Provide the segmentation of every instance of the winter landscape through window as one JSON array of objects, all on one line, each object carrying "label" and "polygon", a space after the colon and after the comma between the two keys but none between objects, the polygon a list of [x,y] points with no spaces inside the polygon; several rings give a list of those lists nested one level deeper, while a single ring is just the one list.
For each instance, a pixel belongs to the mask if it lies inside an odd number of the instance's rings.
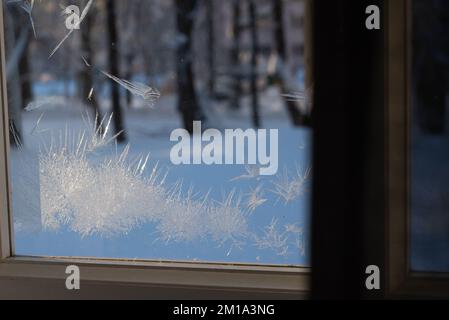
[{"label": "winter landscape through window", "polygon": [[[6,51],[5,75],[7,84],[10,140],[10,167],[15,255],[63,256],[295,265],[309,265],[309,225],[311,174],[311,133],[310,124],[312,83],[305,73],[303,48],[306,42],[303,24],[294,24],[305,16],[305,3],[301,0],[216,1],[212,0],[34,0],[4,0],[3,4]],[[190,147],[188,157],[194,159],[191,163],[172,161],[177,141],[171,138],[175,132],[184,132]],[[232,133],[237,134],[231,150],[216,138]],[[201,148],[195,148],[195,140],[208,135]]]},{"label": "winter landscape through window", "polygon": [[410,266],[413,271],[434,272],[449,272],[449,212],[448,208],[449,172],[447,164],[449,160],[448,137],[448,125],[449,121],[447,107],[448,103],[447,92],[449,81],[448,73],[449,65],[449,42],[446,35],[449,30],[449,3],[442,1],[436,1],[412,0],[411,4],[412,24],[411,40],[413,44],[411,56],[411,92],[410,123],[410,224]]}]

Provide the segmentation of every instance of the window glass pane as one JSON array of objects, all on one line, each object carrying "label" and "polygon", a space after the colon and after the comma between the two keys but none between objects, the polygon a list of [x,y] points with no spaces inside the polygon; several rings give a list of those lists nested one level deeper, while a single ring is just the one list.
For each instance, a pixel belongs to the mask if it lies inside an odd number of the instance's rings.
[{"label": "window glass pane", "polygon": [[449,1],[425,0],[413,0],[413,58],[412,75],[413,85],[411,131],[411,226],[412,231],[411,242],[411,266],[413,270],[422,271],[449,271],[449,118],[448,105],[449,75]]},{"label": "window glass pane", "polygon": [[8,97],[10,122],[12,196],[16,255],[69,256],[309,265],[309,224],[311,171],[310,93],[311,83],[305,75],[304,58],[304,1],[272,1],[134,0],[54,1],[4,0]]}]

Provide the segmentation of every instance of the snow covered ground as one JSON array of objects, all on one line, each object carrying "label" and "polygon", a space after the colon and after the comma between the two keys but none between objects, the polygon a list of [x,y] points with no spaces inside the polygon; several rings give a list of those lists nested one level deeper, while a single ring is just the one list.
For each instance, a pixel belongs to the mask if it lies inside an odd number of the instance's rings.
[{"label": "snow covered ground", "polygon": [[[126,147],[112,143],[92,148],[83,159],[72,157],[76,152],[76,146],[68,156],[57,147],[59,143],[77,146],[86,124],[82,118],[86,109],[77,105],[76,101],[43,105],[37,109],[23,114],[24,148],[12,151],[13,212],[15,224],[15,252],[21,255],[73,256],[139,259],[205,261],[300,265],[308,265],[310,260],[309,224],[311,176],[301,182],[311,165],[311,133],[309,129],[293,127],[290,123],[278,91],[272,88],[261,96],[263,128],[279,128],[279,170],[277,176],[244,177],[251,168],[240,165],[172,165],[169,156],[173,143],[169,139],[171,131],[182,126],[175,108],[176,96],[162,96],[153,108],[137,108],[125,110],[125,122],[130,148],[123,167],[132,164],[130,172],[109,164],[105,159],[117,159]],[[209,126],[220,129],[229,128],[248,128],[250,123],[248,101],[244,98],[242,110],[232,112],[224,105],[203,102],[209,121]],[[144,166],[133,159],[145,158],[148,152],[151,156],[141,175],[134,173]],[[288,201],[275,190],[287,192],[289,188],[294,188],[293,197]],[[160,179],[151,180],[152,168],[158,162]],[[168,175],[163,185],[158,185],[167,169]],[[51,144],[53,138],[53,149],[49,151],[42,147]],[[108,109],[107,101],[102,101],[103,108]],[[182,192],[177,191],[181,180]]]}]

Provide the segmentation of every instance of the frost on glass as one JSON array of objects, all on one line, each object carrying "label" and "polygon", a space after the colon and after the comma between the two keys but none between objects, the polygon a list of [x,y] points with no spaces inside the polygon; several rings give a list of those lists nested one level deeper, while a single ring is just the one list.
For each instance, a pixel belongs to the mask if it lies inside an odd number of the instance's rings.
[{"label": "frost on glass", "polygon": [[[84,20],[90,9],[94,1],[95,0],[90,0],[87,4],[83,9],[82,13],[80,14],[78,19],[73,22],[73,24],[67,33],[64,37],[51,52],[49,56],[49,59],[55,54],[64,43],[72,34],[74,31],[79,29],[83,20]],[[63,7],[62,15],[71,15],[73,11],[66,7]],[[68,22],[69,24],[69,20],[65,20]],[[67,27],[67,22],[66,25]]]},{"label": "frost on glass", "polygon": [[[266,205],[265,193],[272,193],[277,201],[290,202],[301,196],[305,192],[309,181],[310,167],[303,172],[298,169],[293,175],[286,170],[270,182],[271,189],[260,184],[243,194],[238,194],[236,189],[229,190],[222,199],[212,199],[209,193],[203,194],[196,192],[193,186],[186,188],[181,180],[171,184],[167,183],[168,170],[160,168],[158,163],[150,163],[150,153],[137,156],[130,156],[131,144],[127,145],[119,151],[114,136],[108,135],[112,119],[111,115],[100,121],[100,125],[96,127],[97,121],[84,117],[84,130],[76,131],[67,127],[57,133],[51,132],[49,138],[40,137],[42,142],[36,157],[37,165],[33,167],[25,149],[19,145],[20,154],[14,158],[19,173],[14,181],[22,184],[21,191],[28,191],[14,203],[20,203],[14,215],[15,226],[17,231],[56,231],[64,227],[84,238],[95,234],[107,238],[124,235],[145,224],[152,224],[154,228],[154,239],[165,243],[199,241],[210,238],[219,246],[227,246],[228,250],[250,243],[260,249],[269,249],[281,256],[289,254],[289,249],[298,250],[304,255],[303,231],[299,224],[280,225],[276,217],[259,232],[250,231],[249,225],[259,206]],[[232,178],[260,180],[250,167],[246,167],[247,174]],[[31,133],[35,135],[46,135],[48,131],[38,132],[36,128],[44,115],[42,113]],[[104,147],[108,151],[98,156]]]},{"label": "frost on glass", "polygon": [[[186,60],[175,60],[181,48],[190,41],[187,35],[176,31],[175,2],[169,1],[115,1],[117,28],[121,44],[110,43],[105,34],[107,4],[112,0],[62,1],[58,3],[44,0],[38,1],[10,0],[6,11],[7,59],[10,124],[12,201],[16,253],[23,255],[78,256],[137,259],[240,262],[299,265],[308,263],[308,219],[311,178],[310,155],[310,128],[291,125],[284,104],[295,102],[302,110],[311,109],[310,90],[305,90],[302,75],[294,75],[285,87],[278,88],[265,82],[259,94],[262,129],[279,129],[279,169],[275,175],[260,175],[260,165],[173,165],[170,160],[170,132],[184,126],[179,114],[185,106],[177,107],[177,85],[186,85],[186,79],[177,80],[176,76],[189,60],[197,61],[193,68],[199,79],[193,86],[198,95],[197,99],[203,110],[206,128],[215,128],[219,130],[252,128],[251,120],[255,99],[244,92],[238,100],[239,108],[229,107],[224,104],[236,102],[228,98],[213,98],[207,94],[204,55],[208,54],[201,37],[193,44],[195,57],[187,56]],[[28,50],[32,95],[28,100],[21,94],[16,77],[21,78],[19,63],[24,50]],[[122,116],[122,129],[118,124],[110,90],[118,86]],[[20,28],[33,31],[28,49],[20,50]],[[111,72],[107,53],[113,47],[118,51],[120,67]],[[14,27],[14,18],[26,17],[27,24]],[[87,28],[92,28],[90,49],[85,43]],[[230,16],[234,3],[225,1],[222,5]],[[79,15],[69,26],[67,22],[78,9]],[[207,14],[200,5],[192,14]],[[250,88],[262,87],[260,77]],[[288,75],[287,64],[281,64],[284,76]],[[249,77],[241,76],[241,90]],[[292,88],[292,92],[282,92],[286,88]],[[125,132],[127,141],[120,140]],[[136,24],[144,22],[145,29]],[[253,69],[253,74],[264,72]],[[266,67],[273,68],[273,61]],[[139,14],[144,10],[148,16]]]},{"label": "frost on glass", "polygon": [[10,3],[14,3],[18,4],[23,11],[26,12],[29,18],[29,21],[31,25],[33,32],[35,38],[37,38],[37,35],[34,21],[33,16],[33,9],[35,1],[33,0],[9,0],[6,2]]},{"label": "frost on glass", "polygon": [[[121,79],[102,70],[99,70],[101,73],[115,82],[130,92],[134,95],[139,97],[146,101],[149,106],[153,106],[155,101],[160,97],[160,92],[156,89],[150,87],[144,84],[136,82],[132,82],[124,79]],[[90,63],[83,57],[81,57],[88,68],[92,67]],[[89,101],[91,99],[93,92],[93,88],[91,88],[88,97]]]}]

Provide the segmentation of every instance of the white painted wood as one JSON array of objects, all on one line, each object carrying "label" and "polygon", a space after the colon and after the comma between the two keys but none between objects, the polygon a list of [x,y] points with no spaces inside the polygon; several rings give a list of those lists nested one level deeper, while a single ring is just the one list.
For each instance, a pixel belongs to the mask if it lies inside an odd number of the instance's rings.
[{"label": "white painted wood", "polygon": [[5,51],[3,17],[3,4],[0,13],[0,96],[0,167],[0,259],[8,257],[13,254],[13,248],[12,223],[10,217],[10,203],[9,174],[8,165],[9,143],[9,133],[7,99],[5,67]]}]

